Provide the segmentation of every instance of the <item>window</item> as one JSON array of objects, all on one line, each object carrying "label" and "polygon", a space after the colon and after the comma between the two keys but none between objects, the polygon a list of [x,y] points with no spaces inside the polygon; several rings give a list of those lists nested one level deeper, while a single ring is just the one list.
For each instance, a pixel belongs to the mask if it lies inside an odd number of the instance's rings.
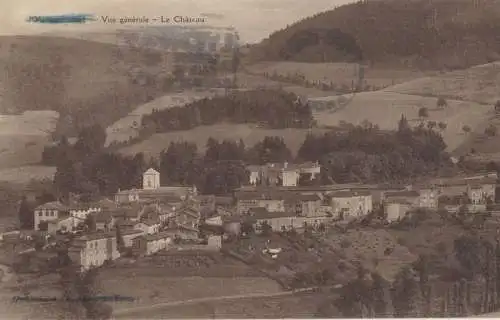
[{"label": "window", "polygon": [[38,212],[38,216],[40,217],[44,215],[43,214],[42,212]]},{"label": "window", "polygon": [[54,211],[51,211],[50,214],[51,217],[55,216],[54,215]]}]

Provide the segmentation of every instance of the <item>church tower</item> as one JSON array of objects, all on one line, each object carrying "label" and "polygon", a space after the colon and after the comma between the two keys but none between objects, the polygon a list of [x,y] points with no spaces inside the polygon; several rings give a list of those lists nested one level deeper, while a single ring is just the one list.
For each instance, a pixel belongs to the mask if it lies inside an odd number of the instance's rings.
[{"label": "church tower", "polygon": [[143,175],[143,189],[158,189],[160,186],[160,173],[154,169],[150,168]]}]

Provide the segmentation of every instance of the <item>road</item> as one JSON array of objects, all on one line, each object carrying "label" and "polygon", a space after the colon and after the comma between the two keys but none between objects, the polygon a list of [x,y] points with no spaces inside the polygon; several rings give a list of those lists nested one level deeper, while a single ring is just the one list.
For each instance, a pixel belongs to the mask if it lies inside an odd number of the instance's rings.
[{"label": "road", "polygon": [[[291,291],[285,291],[276,293],[262,294],[246,294],[226,296],[201,298],[178,301],[168,302],[151,305],[113,311],[113,319],[121,318],[125,318],[129,315],[137,312],[146,311],[150,312],[150,311],[167,307],[172,307],[176,306],[193,304],[207,302],[215,302],[227,300],[241,299],[252,298],[268,298],[292,295],[296,293],[307,292],[311,292],[319,288],[315,287],[308,288],[304,288]],[[330,287],[322,287],[325,288],[332,288]]]}]

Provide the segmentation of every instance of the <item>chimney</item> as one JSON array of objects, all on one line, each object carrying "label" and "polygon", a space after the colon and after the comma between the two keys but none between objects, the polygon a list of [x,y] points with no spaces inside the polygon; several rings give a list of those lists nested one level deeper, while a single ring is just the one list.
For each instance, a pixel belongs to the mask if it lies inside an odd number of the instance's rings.
[{"label": "chimney", "polygon": [[288,167],[288,163],[286,160],[284,163],[284,168],[286,169]]}]

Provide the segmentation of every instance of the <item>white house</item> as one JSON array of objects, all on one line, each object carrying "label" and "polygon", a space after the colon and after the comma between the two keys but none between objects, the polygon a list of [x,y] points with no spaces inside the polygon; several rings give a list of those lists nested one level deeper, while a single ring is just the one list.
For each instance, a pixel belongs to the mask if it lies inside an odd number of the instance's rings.
[{"label": "white house", "polygon": [[137,223],[134,227],[134,229],[143,231],[144,233],[149,234],[154,234],[159,232],[160,224],[160,222],[152,220],[147,220]]},{"label": "white house", "polygon": [[116,260],[120,255],[118,251],[115,233],[111,232],[112,233],[97,233],[85,235],[75,240],[73,244],[68,250],[70,258],[75,264],[80,265],[82,270],[87,270],[93,267],[97,267],[103,265],[106,260]]},{"label": "white house", "polygon": [[343,220],[346,219],[358,218],[366,215],[373,210],[372,199],[372,194],[368,191],[339,191],[327,195],[331,198],[330,203],[335,216]]},{"label": "white house", "polygon": [[[68,208],[58,201],[53,201],[55,202],[50,202],[43,204],[39,206],[34,209],[34,230],[40,230],[40,223],[47,222],[68,216]],[[45,223],[45,227],[42,223],[43,232],[44,231],[48,230],[45,228],[49,225]]]}]

